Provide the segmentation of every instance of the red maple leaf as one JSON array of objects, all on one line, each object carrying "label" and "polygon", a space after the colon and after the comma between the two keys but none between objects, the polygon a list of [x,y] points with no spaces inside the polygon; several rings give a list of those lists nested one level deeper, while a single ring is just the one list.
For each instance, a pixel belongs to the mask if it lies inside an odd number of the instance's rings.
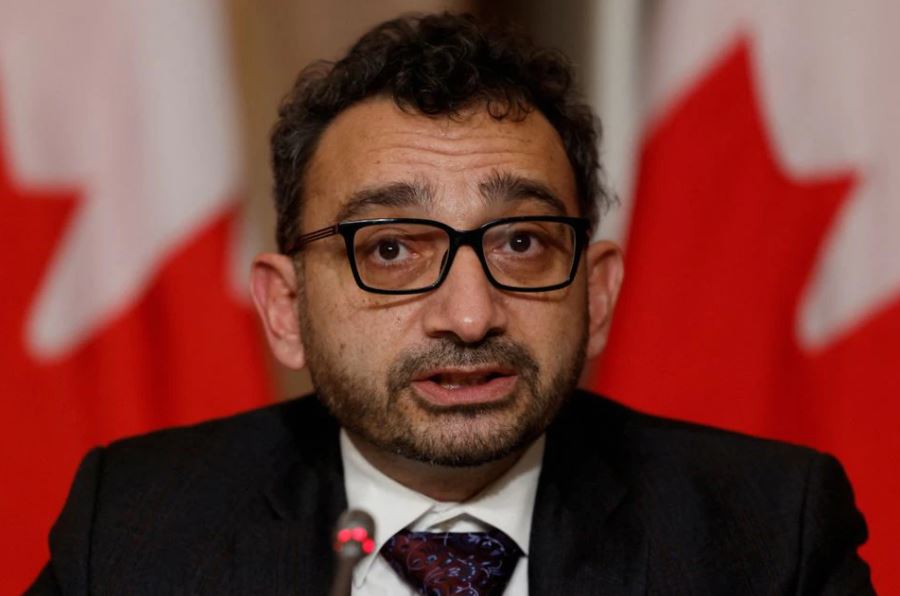
[{"label": "red maple leaf", "polygon": [[[0,269],[4,276],[4,286],[0,296],[0,416],[4,426],[0,433],[1,473],[6,487],[0,508],[6,530],[18,539],[5,541],[10,552],[1,555],[12,561],[22,561],[18,538],[36,534],[35,517],[51,519],[45,509],[46,499],[30,499],[34,487],[49,487],[57,504],[62,500],[60,481],[48,482],[49,477],[59,474],[62,465],[70,476],[82,448],[78,443],[78,452],[73,452],[68,432],[59,432],[64,421],[77,428],[79,411],[63,400],[64,396],[47,386],[47,378],[39,374],[38,366],[28,353],[25,338],[29,308],[62,232],[78,203],[77,192],[67,189],[22,189],[15,184],[6,165],[4,147],[0,143],[0,236],[3,246],[0,256]],[[33,548],[34,539],[26,540],[26,549]],[[34,562],[28,567],[34,571]]]},{"label": "red maple leaf", "polygon": [[58,513],[79,460],[91,446],[163,426],[189,423],[245,409],[271,401],[272,391],[257,324],[247,305],[232,297],[229,254],[235,210],[226,211],[173,251],[153,276],[144,294],[124,312],[114,313],[109,322],[65,356],[50,362],[35,357],[29,350],[26,335],[28,316],[59,242],[81,199],[76,190],[25,188],[16,181],[3,150],[4,137],[0,129],[0,270],[4,275],[0,306],[0,472],[4,487],[0,494],[0,525],[7,536],[0,548],[0,557],[10,571],[0,576],[0,593],[21,593],[47,559],[47,531]]},{"label": "red maple leaf", "polygon": [[815,446],[837,454],[847,468],[870,527],[871,541],[864,551],[882,591],[900,593],[900,574],[889,562],[895,554],[893,539],[900,530],[900,520],[893,510],[900,493],[898,474],[884,479],[885,471],[898,469],[900,437],[896,431],[900,410],[895,398],[900,392],[900,370],[890,363],[900,352],[900,300],[820,353],[810,353],[797,344],[796,323],[800,297],[820,252],[822,239],[854,184],[853,173],[830,173],[816,179],[795,180],[780,167],[755,96],[750,46],[742,42],[685,95],[647,139],[642,157],[626,260],[626,280],[608,347],[595,372],[593,386],[643,410]]}]

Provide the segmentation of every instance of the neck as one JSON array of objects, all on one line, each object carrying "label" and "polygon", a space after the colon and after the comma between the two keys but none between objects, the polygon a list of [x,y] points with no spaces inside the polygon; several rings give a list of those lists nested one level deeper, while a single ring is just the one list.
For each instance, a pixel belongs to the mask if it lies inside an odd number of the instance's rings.
[{"label": "neck", "polygon": [[371,465],[400,484],[438,501],[451,502],[462,502],[471,498],[509,470],[524,453],[524,449],[498,460],[477,466],[465,467],[444,466],[413,460],[378,448],[358,435],[348,431],[348,436],[353,444]]}]

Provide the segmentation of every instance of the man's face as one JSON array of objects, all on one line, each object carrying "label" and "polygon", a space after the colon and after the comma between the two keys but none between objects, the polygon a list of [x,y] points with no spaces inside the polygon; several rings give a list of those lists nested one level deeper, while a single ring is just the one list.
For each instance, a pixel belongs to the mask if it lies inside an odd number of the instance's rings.
[{"label": "man's face", "polygon": [[[542,432],[576,382],[584,362],[588,337],[589,309],[584,257],[573,285],[546,293],[516,293],[491,286],[473,249],[461,247],[442,286],[427,293],[398,296],[373,294],[359,289],[352,275],[342,237],[336,236],[306,245],[297,265],[296,294],[300,347],[315,385],[321,398],[350,433],[387,452],[446,465],[475,465],[492,461],[520,449]],[[470,230],[497,218],[522,215],[579,215],[573,174],[558,134],[537,111],[520,120],[494,120],[483,110],[472,110],[460,118],[432,117],[401,111],[390,99],[380,98],[360,103],[342,113],[325,131],[307,172],[302,220],[304,233],[345,220],[408,217],[438,220],[458,230]]]}]

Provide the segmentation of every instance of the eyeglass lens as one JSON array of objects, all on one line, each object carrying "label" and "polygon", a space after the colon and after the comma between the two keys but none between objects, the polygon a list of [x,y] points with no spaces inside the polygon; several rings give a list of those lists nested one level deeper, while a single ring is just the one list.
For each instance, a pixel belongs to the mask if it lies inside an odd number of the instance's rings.
[{"label": "eyeglass lens", "polygon": [[[397,223],[378,223],[358,229],[354,239],[354,255],[357,271],[363,284],[372,288],[386,290],[410,290],[429,287],[439,279],[450,248],[450,237],[444,229],[425,224]],[[491,276],[500,284],[516,288],[536,288],[556,285],[566,281],[570,275],[576,246],[576,231],[568,223],[545,221],[524,221],[498,224],[485,230],[482,241],[482,250]]]}]

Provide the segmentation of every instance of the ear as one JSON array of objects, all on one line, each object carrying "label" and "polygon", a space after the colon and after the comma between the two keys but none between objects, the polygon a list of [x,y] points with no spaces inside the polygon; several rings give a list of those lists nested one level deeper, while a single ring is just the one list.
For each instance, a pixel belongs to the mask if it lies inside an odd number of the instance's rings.
[{"label": "ear", "polygon": [[600,241],[592,244],[588,247],[586,255],[587,267],[589,314],[589,334],[587,352],[589,358],[599,355],[605,347],[613,313],[623,278],[624,269],[621,249],[614,242]]},{"label": "ear", "polygon": [[250,290],[257,311],[263,325],[270,348],[278,361],[291,369],[301,369],[305,364],[305,354],[297,314],[298,282],[294,265],[290,258],[284,255],[271,253],[262,253],[255,258],[251,270]]}]

